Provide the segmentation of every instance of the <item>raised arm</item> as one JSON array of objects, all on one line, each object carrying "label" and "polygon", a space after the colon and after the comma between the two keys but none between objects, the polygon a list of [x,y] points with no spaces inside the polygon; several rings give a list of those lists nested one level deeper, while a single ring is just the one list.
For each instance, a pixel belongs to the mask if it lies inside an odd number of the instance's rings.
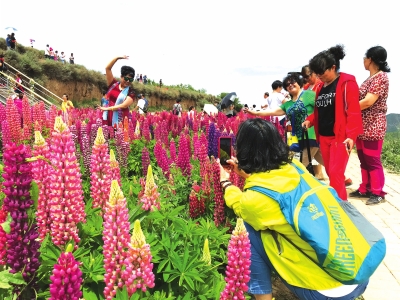
[{"label": "raised arm", "polygon": [[124,56],[120,56],[116,57],[109,62],[105,69],[106,71],[106,75],[107,85],[109,86],[112,82],[114,78],[112,71],[112,67],[113,67],[117,60],[122,59],[127,59],[130,57],[125,55]]}]

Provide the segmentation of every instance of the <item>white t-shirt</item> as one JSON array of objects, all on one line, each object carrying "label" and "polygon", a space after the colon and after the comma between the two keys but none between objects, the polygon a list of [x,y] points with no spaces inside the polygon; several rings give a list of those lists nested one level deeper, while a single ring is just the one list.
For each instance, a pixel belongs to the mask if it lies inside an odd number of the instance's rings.
[{"label": "white t-shirt", "polygon": [[[268,105],[267,110],[274,110],[278,108],[282,105],[282,101],[286,98],[285,97],[282,93],[274,92],[267,98],[267,103]],[[283,119],[286,116],[280,116],[278,117],[279,121]]]},{"label": "white t-shirt", "polygon": [[139,109],[138,110],[140,114],[144,114],[143,109],[145,105],[145,100],[143,99],[139,99],[138,102],[137,106],[139,106]]}]

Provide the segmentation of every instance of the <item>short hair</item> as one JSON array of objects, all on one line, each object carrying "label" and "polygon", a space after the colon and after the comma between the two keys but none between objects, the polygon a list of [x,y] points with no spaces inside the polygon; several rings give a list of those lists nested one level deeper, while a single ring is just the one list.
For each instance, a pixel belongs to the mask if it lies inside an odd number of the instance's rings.
[{"label": "short hair", "polygon": [[272,84],[271,86],[273,90],[276,90],[278,88],[283,87],[283,85],[282,81],[278,80],[275,80]]},{"label": "short hair", "polygon": [[340,62],[345,56],[344,45],[337,45],[319,53],[312,58],[309,62],[310,69],[316,74],[323,74],[326,70],[330,68],[334,65],[336,66],[336,72],[338,72],[340,68]]},{"label": "short hair", "polygon": [[283,87],[286,91],[287,89],[287,88],[290,84],[291,83],[297,82],[301,89],[303,86],[303,77],[300,75],[296,73],[289,73],[283,80]]},{"label": "short hair", "polygon": [[265,92],[264,95],[269,96],[269,93],[267,92]]},{"label": "short hair", "polygon": [[369,49],[368,49],[365,55],[366,58],[371,58],[371,59],[378,67],[380,71],[386,72],[390,72],[390,69],[386,61],[387,57],[387,53],[386,49],[380,46],[375,46]]},{"label": "short hair", "polygon": [[270,122],[260,118],[248,119],[240,125],[237,135],[236,140],[238,167],[247,173],[267,172],[271,170],[278,169],[283,165],[291,162],[291,158],[289,156],[289,148],[280,135],[276,127]]},{"label": "short hair", "polygon": [[132,67],[128,66],[122,66],[121,69],[121,77],[129,75],[133,78],[135,77],[135,71]]}]

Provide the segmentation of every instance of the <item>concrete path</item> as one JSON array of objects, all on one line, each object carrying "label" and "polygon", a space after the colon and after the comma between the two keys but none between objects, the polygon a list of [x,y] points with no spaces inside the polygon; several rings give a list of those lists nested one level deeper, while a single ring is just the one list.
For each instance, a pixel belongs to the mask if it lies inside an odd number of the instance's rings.
[{"label": "concrete path", "polygon": [[[386,196],[386,202],[378,205],[370,206],[365,205],[365,199],[348,198],[349,200],[376,228],[380,230],[385,237],[387,246],[386,256],[383,262],[378,268],[371,278],[369,285],[363,296],[365,300],[389,300],[400,299],[400,175],[395,174],[385,171],[385,187],[384,191],[388,193]],[[352,153],[347,168],[346,173],[353,181],[352,186],[348,187],[348,193],[358,188],[361,181],[361,177],[359,161],[356,153]]]}]

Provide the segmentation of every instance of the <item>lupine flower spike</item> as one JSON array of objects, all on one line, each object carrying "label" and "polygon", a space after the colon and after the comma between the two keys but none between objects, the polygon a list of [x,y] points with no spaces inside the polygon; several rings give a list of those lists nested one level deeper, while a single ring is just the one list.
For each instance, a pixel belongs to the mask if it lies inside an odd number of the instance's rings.
[{"label": "lupine flower spike", "polygon": [[157,186],[155,183],[151,165],[149,165],[148,168],[144,194],[139,198],[139,202],[143,203],[143,204],[142,208],[145,210],[149,210],[153,211],[155,209],[153,208],[160,209],[160,203],[158,200],[160,195],[157,190]]},{"label": "lupine flower spike", "polygon": [[51,282],[50,285],[50,296],[49,300],[79,300],[82,296],[81,286],[82,282],[82,273],[79,267],[80,263],[76,261],[75,257],[71,252],[73,248],[72,243],[67,246],[66,252],[61,253],[57,263],[54,267],[52,274],[50,277]]},{"label": "lupine flower spike", "polygon": [[228,264],[226,270],[226,278],[225,276],[226,285],[221,295],[220,299],[222,300],[245,299],[244,293],[248,290],[247,284],[250,279],[250,260],[251,256],[250,247],[250,241],[242,218],[238,218],[235,229],[232,234],[228,247]]},{"label": "lupine flower spike", "polygon": [[153,288],[154,286],[155,277],[152,271],[154,265],[151,263],[152,257],[150,250],[150,245],[146,243],[144,235],[140,225],[140,220],[135,220],[134,227],[127,255],[124,264],[126,267],[122,274],[123,279],[127,288],[129,296],[130,296],[138,290],[145,292],[148,288]]},{"label": "lupine flower spike", "polygon": [[104,293],[106,300],[111,300],[115,296],[117,288],[122,288],[124,285],[121,276],[125,258],[129,243],[129,229],[130,225],[129,220],[129,213],[126,204],[126,200],[118,184],[117,180],[113,180],[111,186],[109,201],[107,203],[103,218],[104,218],[103,226],[104,226],[103,238],[104,244],[103,249],[105,274],[104,279],[105,284]]}]

